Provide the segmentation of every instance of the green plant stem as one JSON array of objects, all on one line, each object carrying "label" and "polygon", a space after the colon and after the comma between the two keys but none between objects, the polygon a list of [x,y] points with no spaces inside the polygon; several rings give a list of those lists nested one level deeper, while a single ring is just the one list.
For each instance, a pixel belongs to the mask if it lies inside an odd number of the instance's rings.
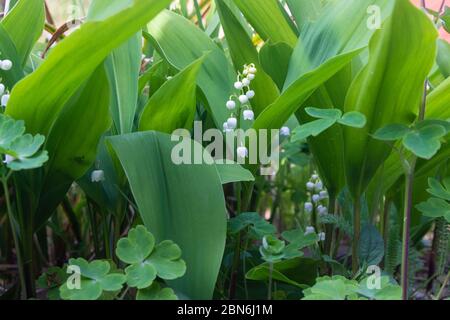
[{"label": "green plant stem", "polygon": [[413,163],[410,170],[406,175],[405,182],[405,188],[404,211],[403,223],[402,244],[402,258],[401,275],[402,297],[403,300],[408,300],[408,285],[409,277],[408,273],[409,263],[409,252],[410,225],[412,205],[412,199],[414,176],[414,170],[416,159],[413,159]]},{"label": "green plant stem", "polygon": [[361,223],[361,198],[359,195],[355,200],[353,206],[354,206],[353,227],[354,235],[353,233],[352,254],[352,272],[354,275],[358,272],[359,268],[359,247]]},{"label": "green plant stem", "polygon": [[199,5],[197,0],[194,0],[194,4],[197,18],[198,22],[198,25],[204,32],[205,28],[203,22],[203,18],[201,13],[201,9]]},{"label": "green plant stem", "polygon": [[14,218],[11,205],[8,186],[8,176],[3,176],[1,180],[2,180],[2,184],[4,191],[5,198],[7,209],[8,219],[10,223],[14,243],[16,251],[17,263],[18,264],[19,276],[22,290],[21,297],[25,299],[27,295],[26,290],[27,287],[25,278],[26,279],[21,249],[19,240],[14,223]]}]

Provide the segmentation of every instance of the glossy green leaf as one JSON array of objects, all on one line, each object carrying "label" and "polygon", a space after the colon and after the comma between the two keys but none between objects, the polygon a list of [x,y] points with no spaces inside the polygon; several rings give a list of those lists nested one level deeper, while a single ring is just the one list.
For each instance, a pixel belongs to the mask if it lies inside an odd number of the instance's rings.
[{"label": "glossy green leaf", "polygon": [[289,61],[292,54],[293,50],[288,44],[283,42],[273,43],[270,41],[266,42],[259,52],[259,60],[264,70],[273,80],[276,84],[280,91],[281,89],[282,91],[288,71],[289,65]]},{"label": "glossy green leaf", "polygon": [[[385,24],[383,28],[375,33],[370,44],[370,56],[368,64],[358,75],[352,84],[346,100],[345,111],[359,111],[367,117],[367,125],[362,129],[355,129],[347,127],[344,129],[345,141],[346,174],[349,188],[355,197],[360,196],[366,189],[377,170],[389,155],[391,148],[383,142],[373,139],[369,134],[389,124],[395,123],[409,125],[413,119],[414,110],[419,107],[423,90],[423,84],[433,64],[436,44],[437,33],[433,25],[426,15],[406,0],[397,0],[392,15]],[[411,37],[404,38],[404,30],[408,30]]]},{"label": "glossy green leaf", "polygon": [[[187,267],[187,271],[185,277],[170,282],[173,287],[191,298],[206,299],[211,298],[220,266],[224,249],[226,232],[226,224],[224,200],[221,182],[214,166],[204,165],[175,165],[172,160],[172,150],[178,144],[172,141],[169,135],[153,132],[143,132],[109,138],[110,143],[116,152],[126,173],[141,216],[146,226],[151,230],[157,240],[171,239],[180,245]],[[200,146],[188,141],[188,145]]]},{"label": "glossy green leaf", "polygon": [[311,95],[313,91],[346,65],[361,51],[357,50],[355,51],[341,55],[331,59],[316,69],[303,75],[284,91],[276,101],[264,110],[254,123],[254,128],[277,129],[281,128],[294,112],[298,110],[303,102]]},{"label": "glossy green leaf", "polygon": [[220,179],[223,184],[242,181],[254,181],[255,179],[252,173],[248,170],[242,167],[240,164],[236,163],[231,164],[229,163],[225,163],[223,164],[216,164],[216,166]]},{"label": "glossy green leaf", "polygon": [[295,19],[297,26],[301,31],[303,27],[306,24],[314,22],[318,19],[322,11],[328,0],[287,0],[286,2]]},{"label": "glossy green leaf", "polygon": [[[17,119],[23,119],[27,124],[27,128],[30,133],[39,133],[47,135],[51,127],[65,104],[87,78],[107,56],[111,51],[120,45],[134,34],[168,4],[170,0],[136,0],[133,6],[105,20],[85,23],[81,28],[69,36],[52,50],[47,59],[34,73],[16,85],[13,89],[6,113]],[[90,40],[95,38],[95,42]]]},{"label": "glossy green leaf", "polygon": [[44,4],[42,0],[20,0],[8,14],[4,18],[1,23],[15,45],[20,59],[20,65],[24,66],[32,49],[36,42],[42,34],[44,27],[45,15]]},{"label": "glossy green leaf", "polygon": [[264,40],[270,40],[273,42],[284,42],[288,44],[293,48],[297,42],[297,36],[282,11],[282,7],[278,4],[277,0],[234,0],[234,2],[239,8],[249,22]]},{"label": "glossy green leaf", "polygon": [[255,78],[251,83],[251,87],[257,95],[250,101],[256,116],[267,106],[271,104],[279,95],[279,91],[272,79],[265,73],[259,62],[258,53],[256,48],[242,25],[230,9],[224,0],[216,0],[217,7],[221,20],[221,24],[223,28],[232,60],[236,71],[242,72],[243,66],[253,63],[258,71]]},{"label": "glossy green leaf", "polygon": [[13,41],[1,23],[0,24],[0,50],[1,54],[0,58],[5,59],[9,59],[12,63],[12,69],[7,71],[1,70],[0,68],[0,76],[2,80],[6,87],[10,89],[20,80],[24,77],[24,73],[21,64],[20,56]]},{"label": "glossy green leaf", "polygon": [[234,91],[233,84],[236,78],[236,75],[223,52],[208,36],[192,23],[181,16],[169,11],[164,11],[148,24],[148,29],[155,46],[159,53],[174,67],[179,70],[183,69],[202,56],[207,52],[209,53],[202,66],[197,79],[197,83],[205,96],[209,106],[209,110],[214,121],[217,127],[221,128],[228,117],[229,113],[225,106],[226,102]]},{"label": "glossy green leaf", "polygon": [[[444,81],[427,96],[427,103],[426,118],[435,119],[441,119],[445,120],[450,119],[450,108],[447,107],[450,105],[450,77]],[[418,109],[415,114],[418,115]]]},{"label": "glossy green leaf", "polygon": [[205,59],[203,56],[185,68],[177,75],[162,85],[150,98],[142,112],[139,123],[139,131],[146,131],[151,130],[163,132],[170,134],[177,129],[190,129],[195,116],[196,106],[196,80],[200,69]]}]

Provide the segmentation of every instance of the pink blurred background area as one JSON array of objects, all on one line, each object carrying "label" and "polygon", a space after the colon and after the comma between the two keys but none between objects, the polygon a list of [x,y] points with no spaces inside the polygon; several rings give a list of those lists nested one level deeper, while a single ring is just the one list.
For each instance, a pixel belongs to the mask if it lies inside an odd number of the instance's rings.
[{"label": "pink blurred background area", "polygon": [[[433,10],[439,10],[440,6],[441,6],[442,0],[426,0],[425,3],[426,3],[426,7]],[[450,34],[448,33],[443,29],[441,29],[440,32],[442,38],[448,40],[446,41],[450,42]],[[420,6],[420,4],[421,0],[412,0],[412,2],[419,6]],[[450,0],[445,0],[445,6],[450,6]]]}]

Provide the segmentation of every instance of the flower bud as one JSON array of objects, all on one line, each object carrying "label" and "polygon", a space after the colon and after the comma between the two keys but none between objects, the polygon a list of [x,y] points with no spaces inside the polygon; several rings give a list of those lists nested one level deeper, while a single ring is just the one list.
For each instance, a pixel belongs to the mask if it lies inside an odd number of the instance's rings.
[{"label": "flower bud", "polygon": [[247,75],[247,78],[250,80],[254,80],[255,78],[255,74],[254,74],[251,73]]},{"label": "flower bud", "polygon": [[234,87],[239,90],[241,90],[243,87],[243,83],[239,81],[238,81],[234,83]]},{"label": "flower bud", "polygon": [[227,109],[232,110],[236,108],[236,104],[235,101],[231,100],[230,100],[228,101],[227,101],[226,105]]},{"label": "flower bud", "polygon": [[307,190],[312,191],[314,188],[315,184],[312,182],[310,181],[306,183],[306,186]]},{"label": "flower bud", "polygon": [[325,241],[326,235],[324,232],[320,232],[318,235],[319,241]]},{"label": "flower bud", "polygon": [[3,95],[1,98],[1,106],[6,107],[9,101],[10,97],[10,95],[6,94],[7,95]]},{"label": "flower bud", "polygon": [[237,119],[233,117],[230,117],[227,121],[227,128],[230,129],[235,129],[237,125]]},{"label": "flower bud", "polygon": [[315,203],[319,202],[320,200],[320,196],[318,194],[314,194],[312,197],[312,201]]},{"label": "flower bud", "polygon": [[306,202],[304,205],[305,212],[310,213],[312,213],[313,209],[313,204],[310,202]]},{"label": "flower bud", "polygon": [[255,94],[256,93],[252,90],[248,90],[250,91],[247,91],[246,96],[249,98],[247,99],[251,99],[254,98]]},{"label": "flower bud", "polygon": [[242,79],[242,82],[243,86],[249,86],[251,81],[247,78],[243,78],[245,79]]},{"label": "flower bud", "polygon": [[249,157],[248,156],[248,151],[246,147],[242,146],[237,148],[237,153],[238,157],[243,158]]},{"label": "flower bud", "polygon": [[0,66],[2,70],[7,71],[11,70],[11,69],[13,65],[12,61],[10,60],[4,60],[1,62],[1,66]]},{"label": "flower bud", "polygon": [[249,98],[245,95],[241,95],[240,97],[239,95],[239,101],[242,103],[240,104],[244,104],[248,102],[249,100]]},{"label": "flower bud", "polygon": [[4,84],[0,83],[0,96],[4,94],[6,89]]}]

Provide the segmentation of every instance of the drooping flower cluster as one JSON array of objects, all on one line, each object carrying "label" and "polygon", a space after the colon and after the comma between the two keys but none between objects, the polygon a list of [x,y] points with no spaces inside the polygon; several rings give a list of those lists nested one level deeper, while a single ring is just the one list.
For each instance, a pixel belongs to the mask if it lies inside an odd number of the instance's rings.
[{"label": "drooping flower cluster", "polygon": [[[4,107],[7,105],[10,97],[9,92],[4,84],[0,82],[0,97],[1,106]],[[12,69],[13,65],[12,61],[7,59],[3,60],[0,60],[0,69],[4,71],[8,71]]]},{"label": "drooping flower cluster", "polygon": [[[305,202],[304,207],[305,212],[310,214],[314,212],[321,216],[328,214],[328,209],[324,201],[328,199],[328,192],[326,191],[320,178],[316,172],[314,172],[307,183],[306,182],[306,187],[310,201]],[[318,234],[320,242],[325,240],[325,233],[322,232]],[[311,233],[315,232],[314,227],[307,227],[305,233]]]},{"label": "drooping flower cluster", "polygon": [[[226,103],[226,107],[231,113],[228,119],[223,125],[223,130],[225,133],[232,132],[238,127],[241,113],[242,111],[242,119],[245,121],[254,121],[254,114],[249,101],[255,97],[255,91],[250,88],[251,82],[256,78],[257,69],[253,63],[249,65],[244,65],[243,71],[238,73],[237,80],[234,84],[234,88],[239,91],[235,94],[231,95]],[[237,148],[237,154],[240,158],[244,158],[248,157],[248,149],[242,145]]]}]

